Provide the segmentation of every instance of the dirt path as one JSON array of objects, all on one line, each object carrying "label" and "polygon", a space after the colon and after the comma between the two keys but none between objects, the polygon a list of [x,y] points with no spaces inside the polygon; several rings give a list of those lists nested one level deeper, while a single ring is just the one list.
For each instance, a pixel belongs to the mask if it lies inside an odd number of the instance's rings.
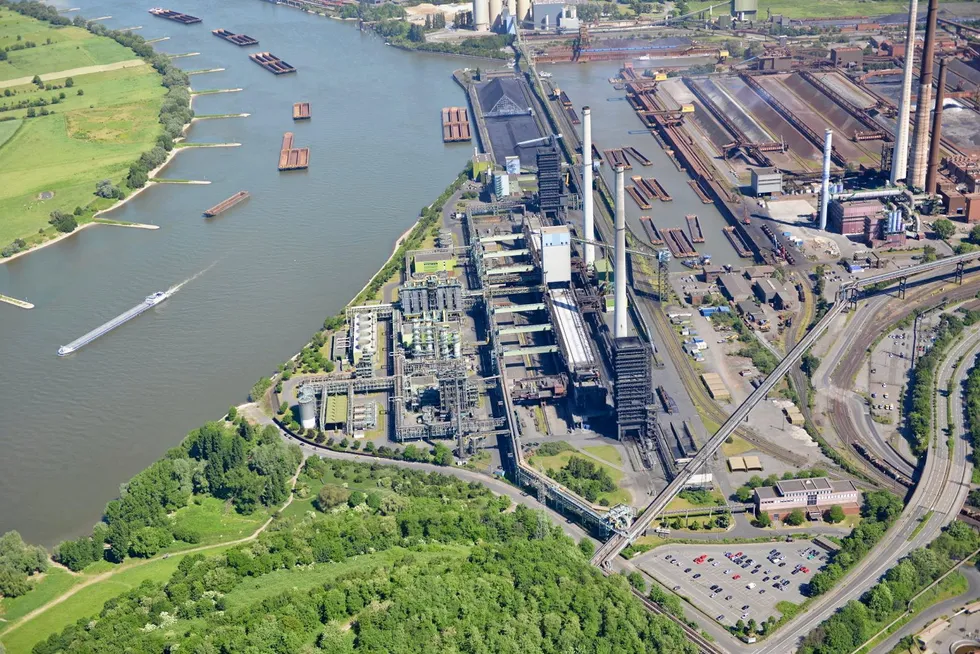
[{"label": "dirt path", "polygon": [[[119,566],[111,570],[92,577],[74,586],[61,595],[41,606],[26,614],[11,624],[9,628],[2,633],[6,636],[44,612],[65,601],[83,589],[111,578],[120,573],[163,559],[159,556]],[[227,547],[252,541],[265,531],[278,514],[289,506],[294,498],[292,492],[295,488],[303,463],[290,480],[290,495],[281,507],[274,512],[268,519],[249,536],[235,540],[201,546],[173,553],[174,556],[184,556],[221,547]],[[73,574],[79,574],[64,568]]]},{"label": "dirt path", "polygon": [[[90,66],[42,74],[40,76],[41,80],[45,82],[62,78],[80,76],[88,74],[105,72],[144,65],[146,65],[145,61],[141,59],[133,59],[109,64]],[[25,85],[31,83],[34,76],[26,76],[0,82],[0,89],[10,87]]]}]

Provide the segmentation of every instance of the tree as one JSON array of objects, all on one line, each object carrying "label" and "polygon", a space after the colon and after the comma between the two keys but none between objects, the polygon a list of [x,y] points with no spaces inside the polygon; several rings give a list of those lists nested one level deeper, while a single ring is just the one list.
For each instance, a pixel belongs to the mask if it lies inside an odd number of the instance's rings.
[{"label": "tree", "polygon": [[424,28],[421,26],[413,23],[408,30],[408,40],[414,43],[425,43],[425,35]]},{"label": "tree", "polygon": [[65,79],[65,88],[69,88],[73,87],[74,83],[72,76]]},{"label": "tree", "polygon": [[322,487],[318,493],[317,497],[314,501],[314,505],[321,511],[325,512],[343,503],[347,502],[350,495],[348,490],[338,486],[327,484]]},{"label": "tree", "polygon": [[230,421],[235,421],[238,415],[237,407],[231,406],[227,413],[227,419]]},{"label": "tree", "polygon": [[753,523],[756,527],[766,528],[771,526],[772,522],[770,515],[765,511],[760,511]]},{"label": "tree", "polygon": [[832,524],[836,524],[842,522],[846,516],[841,506],[837,505],[832,505],[825,516],[826,521]]},{"label": "tree", "polygon": [[728,513],[719,515],[715,519],[715,523],[718,528],[727,529],[731,523],[731,517]]},{"label": "tree", "polygon": [[595,550],[595,546],[592,540],[588,538],[584,538],[578,542],[578,548],[587,559],[591,559],[594,554]]},{"label": "tree", "polygon": [[53,225],[56,230],[65,233],[69,233],[73,231],[77,228],[77,221],[74,215],[64,213],[59,210],[54,210],[50,215],[49,224]]},{"label": "tree", "polygon": [[806,375],[811,379],[820,365],[820,359],[814,355],[808,350],[803,356],[801,360],[801,368]]},{"label": "tree", "polygon": [[627,574],[627,580],[632,587],[641,592],[644,592],[646,588],[646,582],[641,572],[634,570]]},{"label": "tree", "polygon": [[803,524],[805,520],[805,515],[801,509],[794,509],[790,514],[785,517],[784,521],[787,525],[794,526],[798,526]]},{"label": "tree", "polygon": [[752,489],[747,486],[742,486],[737,489],[735,494],[737,499],[741,502],[744,503],[751,501],[754,495],[753,489]]},{"label": "tree", "polygon": [[127,184],[130,188],[135,189],[142,188],[149,181],[147,169],[144,168],[137,163],[131,165],[127,178]]},{"label": "tree", "polygon": [[939,238],[943,240],[947,240],[955,233],[956,229],[955,225],[949,220],[945,218],[940,218],[933,223],[933,228]]},{"label": "tree", "polygon": [[865,603],[875,616],[875,619],[880,621],[887,617],[893,609],[894,599],[889,587],[887,581],[883,581],[872,588]]},{"label": "tree", "polygon": [[347,502],[349,507],[354,508],[366,502],[366,497],[364,493],[360,491],[355,490],[349,495]]},{"label": "tree", "polygon": [[26,112],[26,117],[28,118],[32,118],[36,116],[36,111],[34,107],[28,107],[28,108]]},{"label": "tree", "polygon": [[82,89],[78,89],[77,94],[77,96],[84,96],[84,90]]},{"label": "tree", "polygon": [[32,83],[40,87],[43,87],[43,83],[39,75],[36,74],[32,79]]}]

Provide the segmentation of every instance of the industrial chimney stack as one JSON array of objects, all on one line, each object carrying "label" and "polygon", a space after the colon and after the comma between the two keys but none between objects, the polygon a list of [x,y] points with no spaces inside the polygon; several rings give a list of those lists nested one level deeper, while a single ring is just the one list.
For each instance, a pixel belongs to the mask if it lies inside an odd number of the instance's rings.
[{"label": "industrial chimney stack", "polygon": [[893,185],[907,177],[909,124],[911,101],[911,89],[914,59],[915,32],[917,20],[917,0],[911,0],[903,75],[902,90],[899,106],[890,180]]},{"label": "industrial chimney stack", "polygon": [[827,226],[827,218],[829,199],[829,184],[831,163],[832,147],[832,130],[828,129],[825,132],[825,139],[820,203],[819,230],[826,230]]},{"label": "industrial chimney stack", "polygon": [[[584,240],[591,241],[595,239],[593,205],[594,201],[593,184],[592,140],[591,117],[591,109],[586,105],[583,109],[583,188]],[[594,267],[595,249],[592,244],[586,243],[584,247],[586,267],[590,269]]]},{"label": "industrial chimney stack", "polygon": [[911,155],[911,164],[907,182],[914,188],[925,188],[929,148],[929,141],[934,52],[936,21],[938,9],[938,0],[930,0],[928,9],[926,31],[922,60],[920,67],[919,90],[916,103],[916,110]]},{"label": "industrial chimney stack", "polygon": [[933,124],[931,137],[929,157],[925,189],[928,194],[935,194],[939,164],[942,129],[942,119],[948,59],[943,57],[940,61],[936,102],[933,117]]},{"label": "industrial chimney stack", "polygon": [[625,213],[625,168],[621,165],[616,167],[615,190],[615,256],[614,279],[614,335],[617,339],[627,337],[627,310],[626,287],[627,274],[626,267],[626,236]]}]

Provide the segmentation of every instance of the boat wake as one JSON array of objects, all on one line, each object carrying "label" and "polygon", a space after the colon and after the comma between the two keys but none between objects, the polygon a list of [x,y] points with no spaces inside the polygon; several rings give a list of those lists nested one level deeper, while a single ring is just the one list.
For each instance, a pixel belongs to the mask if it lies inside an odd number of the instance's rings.
[{"label": "boat wake", "polygon": [[165,292],[168,297],[172,296],[184,286],[194,280],[198,278],[207,272],[220,262],[220,258],[201,271],[173,286],[172,286]]}]

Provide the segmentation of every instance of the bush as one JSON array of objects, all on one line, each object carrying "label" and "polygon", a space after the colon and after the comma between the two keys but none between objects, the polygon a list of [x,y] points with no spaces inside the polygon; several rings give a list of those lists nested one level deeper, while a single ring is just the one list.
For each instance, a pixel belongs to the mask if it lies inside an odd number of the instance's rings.
[{"label": "bush", "polygon": [[347,502],[351,494],[347,489],[341,487],[327,484],[323,486],[318,493],[317,497],[314,501],[314,505],[320,510],[325,512],[339,505]]},{"label": "bush", "polygon": [[56,210],[50,213],[49,224],[53,225],[57,231],[65,233],[70,233],[76,229],[78,225],[75,216]]},{"label": "bush", "polygon": [[784,520],[785,524],[792,526],[798,526],[802,525],[805,521],[806,517],[801,509],[794,509],[790,514],[786,516]]}]

